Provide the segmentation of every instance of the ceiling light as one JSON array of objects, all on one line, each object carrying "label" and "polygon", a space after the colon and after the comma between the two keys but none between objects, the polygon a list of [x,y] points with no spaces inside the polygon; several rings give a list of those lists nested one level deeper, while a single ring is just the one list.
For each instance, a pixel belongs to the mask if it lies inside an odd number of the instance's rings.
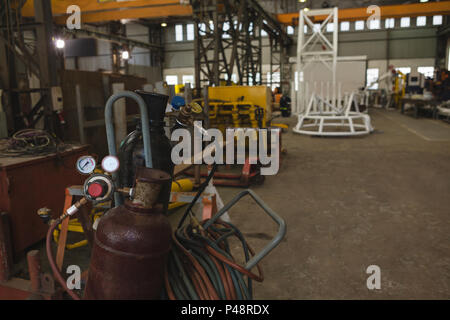
[{"label": "ceiling light", "polygon": [[161,27],[167,27],[167,23],[163,22],[162,24],[161,22]]},{"label": "ceiling light", "polygon": [[56,39],[55,44],[56,48],[61,49],[63,49],[65,46],[65,41],[62,39]]},{"label": "ceiling light", "polygon": [[123,60],[128,60],[130,57],[129,51],[125,51],[127,50],[124,51],[123,50],[121,55]]},{"label": "ceiling light", "polygon": [[298,2],[302,3],[306,2],[306,0],[298,0]]},{"label": "ceiling light", "polygon": [[309,7],[308,9],[307,7],[302,10],[306,12],[309,11]]}]

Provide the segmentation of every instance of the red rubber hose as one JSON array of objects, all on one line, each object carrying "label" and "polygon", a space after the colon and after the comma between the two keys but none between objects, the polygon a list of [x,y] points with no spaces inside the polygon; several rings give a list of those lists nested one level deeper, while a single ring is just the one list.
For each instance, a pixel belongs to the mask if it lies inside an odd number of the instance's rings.
[{"label": "red rubber hose", "polygon": [[52,269],[54,275],[57,280],[66,292],[75,300],[81,300],[79,296],[75,294],[72,290],[68,289],[66,282],[59,271],[56,265],[53,257],[51,245],[52,235],[57,226],[61,223],[61,222],[60,218],[52,224],[47,233],[46,242],[46,249],[49,263]]}]

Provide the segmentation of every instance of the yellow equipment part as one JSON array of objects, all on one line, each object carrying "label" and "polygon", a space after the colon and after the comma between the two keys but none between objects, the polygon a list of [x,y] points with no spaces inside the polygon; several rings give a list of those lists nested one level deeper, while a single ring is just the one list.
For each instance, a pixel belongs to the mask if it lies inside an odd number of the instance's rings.
[{"label": "yellow equipment part", "polygon": [[242,127],[247,126],[255,128],[259,126],[255,111],[260,108],[262,109],[262,127],[267,127],[267,121],[271,116],[272,98],[272,94],[269,87],[265,86],[218,86],[218,87],[208,87],[208,96],[210,108],[210,126],[215,127],[223,131],[227,127]]}]

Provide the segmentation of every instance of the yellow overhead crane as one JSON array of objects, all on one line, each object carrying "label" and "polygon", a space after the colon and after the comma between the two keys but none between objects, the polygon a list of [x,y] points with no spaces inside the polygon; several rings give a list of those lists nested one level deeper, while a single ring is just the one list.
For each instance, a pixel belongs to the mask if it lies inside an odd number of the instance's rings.
[{"label": "yellow overhead crane", "polygon": [[[450,14],[450,1],[443,1],[439,2],[418,3],[395,5],[379,6],[380,10],[380,19],[388,18],[413,17],[421,16],[444,15]],[[373,13],[372,11],[367,12],[367,7],[360,8],[353,8],[339,9],[338,17],[340,21],[348,21],[365,20],[370,17]],[[277,18],[279,22],[288,25],[298,24],[299,12],[294,13],[278,14]],[[314,22],[322,21],[326,19],[328,15],[319,16],[319,15],[314,17]]]},{"label": "yellow overhead crane", "polygon": [[[64,24],[68,16],[66,12],[69,6],[75,4],[79,6],[81,10],[81,16],[82,22],[90,23],[126,19],[154,18],[187,17],[192,16],[192,7],[187,4],[180,4],[180,0],[137,0],[131,1],[97,0],[52,0],[52,10],[56,24]],[[408,16],[413,17],[425,15],[425,16],[436,15],[446,15],[450,14],[450,1],[441,1],[439,2],[416,3],[410,4],[380,6],[380,10],[381,18],[399,17]],[[367,7],[361,8],[348,8],[339,10],[339,21],[354,21],[368,18],[371,14],[367,12]],[[277,20],[281,23],[288,25],[298,24],[299,12],[294,13],[280,14],[277,15]],[[22,15],[28,17],[34,16],[34,0],[27,0],[22,10]],[[316,16],[315,21],[321,21],[327,17]]]},{"label": "yellow overhead crane", "polygon": [[[113,1],[79,0],[75,1],[71,0],[52,0],[52,11],[56,24],[65,24],[66,20],[69,15],[67,13],[67,8],[74,4],[80,7],[81,13],[81,19],[82,23],[91,23],[127,19],[154,18],[188,16],[192,16],[192,7],[189,5],[180,4],[180,0],[149,0],[119,1],[120,2]],[[27,0],[22,10],[22,15],[26,17],[30,17],[34,16],[34,0]]]}]

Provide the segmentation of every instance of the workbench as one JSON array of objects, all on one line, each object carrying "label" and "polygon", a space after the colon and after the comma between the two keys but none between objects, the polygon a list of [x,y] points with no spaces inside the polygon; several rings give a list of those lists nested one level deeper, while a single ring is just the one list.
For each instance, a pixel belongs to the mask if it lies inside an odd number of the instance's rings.
[{"label": "workbench", "polygon": [[45,238],[48,227],[37,215],[37,209],[47,207],[51,209],[54,219],[62,214],[64,203],[66,186],[83,184],[85,177],[78,173],[75,167],[76,160],[83,155],[87,155],[89,146],[85,145],[77,146],[71,145],[66,147],[63,151],[42,156],[24,157],[0,157],[0,282],[9,279],[12,264],[26,248]]},{"label": "workbench", "polygon": [[431,112],[433,117],[434,117],[436,112],[437,112],[437,107],[440,103],[440,102],[434,99],[429,100],[425,99],[415,98],[402,98],[401,101],[401,113],[404,114],[405,112],[405,104],[409,104],[413,105],[414,115],[415,119],[419,117],[419,111],[422,109],[426,109],[426,106],[431,106]]}]

